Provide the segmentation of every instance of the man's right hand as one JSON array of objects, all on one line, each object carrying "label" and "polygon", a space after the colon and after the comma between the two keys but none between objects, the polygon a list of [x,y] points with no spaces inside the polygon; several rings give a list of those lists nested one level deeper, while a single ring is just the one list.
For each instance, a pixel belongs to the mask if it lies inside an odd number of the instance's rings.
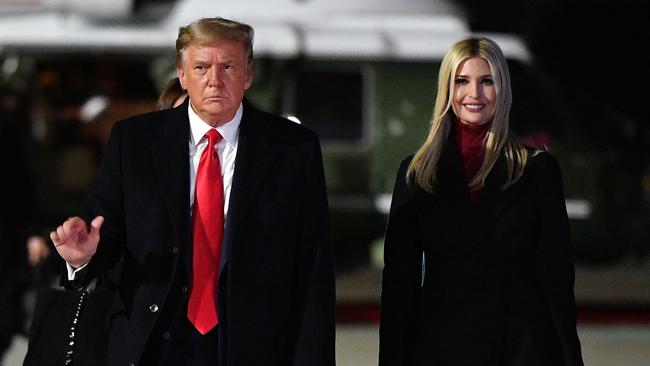
[{"label": "man's right hand", "polygon": [[104,216],[97,216],[92,220],[89,231],[84,220],[79,217],[73,217],[68,219],[54,231],[50,232],[50,237],[56,249],[61,257],[70,265],[75,269],[89,262],[92,257],[95,253],[100,239],[99,231],[104,221]]}]

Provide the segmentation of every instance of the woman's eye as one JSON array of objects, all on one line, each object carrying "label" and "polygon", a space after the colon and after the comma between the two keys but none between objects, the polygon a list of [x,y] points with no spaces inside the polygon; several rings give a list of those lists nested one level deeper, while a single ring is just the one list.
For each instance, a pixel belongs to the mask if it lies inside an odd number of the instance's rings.
[{"label": "woman's eye", "polygon": [[494,84],[493,80],[491,79],[485,79],[481,82],[485,85],[486,85],[490,86]]},{"label": "woman's eye", "polygon": [[467,80],[462,78],[457,78],[459,79],[455,79],[455,83],[459,85],[463,85],[467,84]]}]

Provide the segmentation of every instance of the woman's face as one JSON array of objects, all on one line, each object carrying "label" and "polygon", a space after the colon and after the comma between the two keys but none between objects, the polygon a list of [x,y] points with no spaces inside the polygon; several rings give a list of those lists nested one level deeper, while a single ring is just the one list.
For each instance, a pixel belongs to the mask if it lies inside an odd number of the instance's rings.
[{"label": "woman's face", "polygon": [[456,115],[462,123],[471,124],[482,124],[490,122],[495,114],[496,92],[489,65],[486,60],[480,57],[473,57],[465,60],[458,66],[454,81],[454,91],[452,103],[452,107]]}]

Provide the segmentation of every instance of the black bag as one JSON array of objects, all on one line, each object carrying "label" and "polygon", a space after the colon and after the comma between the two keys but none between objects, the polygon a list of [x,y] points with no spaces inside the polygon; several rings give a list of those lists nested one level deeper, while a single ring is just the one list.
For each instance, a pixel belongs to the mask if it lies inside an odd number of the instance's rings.
[{"label": "black bag", "polygon": [[107,319],[107,314],[113,299],[113,292],[103,287],[99,286],[90,291],[86,287],[75,290],[66,290],[43,287],[38,289],[33,318],[30,328],[28,350],[23,365],[28,366],[68,365],[81,366],[89,365],[96,366],[106,365],[107,342],[108,338]]}]

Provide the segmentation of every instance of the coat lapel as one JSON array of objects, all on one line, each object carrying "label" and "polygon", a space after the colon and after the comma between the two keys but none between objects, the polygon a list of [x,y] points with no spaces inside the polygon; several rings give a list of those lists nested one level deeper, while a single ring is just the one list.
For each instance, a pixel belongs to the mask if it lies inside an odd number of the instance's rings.
[{"label": "coat lapel", "polygon": [[462,168],[462,163],[457,145],[453,143],[454,139],[451,139],[452,142],[448,143],[445,147],[440,158],[437,175],[438,179],[438,195],[442,205],[442,209],[446,212],[445,219],[448,223],[447,227],[454,230],[456,234],[466,238],[463,242],[474,243],[482,243],[485,239],[486,231],[479,221],[475,208],[471,203]]},{"label": "coat lapel", "polygon": [[187,112],[188,102],[186,101],[183,106],[170,111],[166,120],[161,121],[155,126],[152,153],[152,160],[160,183],[161,189],[179,244],[189,242],[190,207],[189,200],[189,150],[188,146],[190,130]]},{"label": "coat lapel", "polygon": [[244,100],[244,111],[240,127],[235,168],[229,201],[229,210],[226,221],[226,226],[224,234],[224,247],[221,258],[221,270],[223,270],[230,257],[234,236],[241,222],[257,197],[259,190],[275,159],[277,154],[271,143],[273,138],[271,130],[257,111]]},{"label": "coat lapel", "polygon": [[496,163],[486,180],[485,187],[482,192],[476,210],[480,224],[488,228],[493,228],[500,223],[500,218],[511,204],[519,189],[519,185],[515,184],[509,187],[505,191],[501,188],[506,181],[507,175],[507,165],[505,157],[501,156]]}]

